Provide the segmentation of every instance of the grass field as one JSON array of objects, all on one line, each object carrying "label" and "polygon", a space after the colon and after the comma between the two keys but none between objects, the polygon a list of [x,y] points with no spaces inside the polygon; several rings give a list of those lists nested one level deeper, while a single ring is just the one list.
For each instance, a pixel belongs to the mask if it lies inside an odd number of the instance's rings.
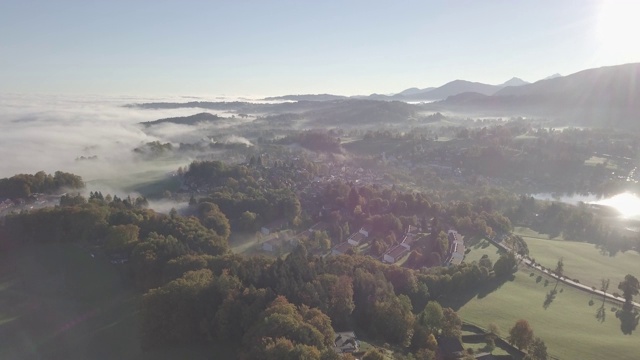
[{"label": "grass field", "polygon": [[100,256],[91,257],[89,251],[72,244],[34,245],[0,255],[0,359],[173,359],[177,358],[206,359],[216,350],[194,347],[158,351],[142,352],[139,343],[139,326],[137,317],[139,294],[127,288],[116,267]]},{"label": "grass field", "polygon": [[[514,280],[505,283],[495,291],[481,297],[474,297],[459,309],[459,314],[463,320],[485,327],[493,321],[502,329],[503,337],[518,319],[527,319],[537,335],[543,339],[548,347],[549,353],[561,359],[637,359],[640,352],[640,329],[629,335],[623,335],[620,329],[620,323],[611,308],[619,308],[619,305],[606,303],[606,320],[601,323],[596,319],[595,315],[601,299],[594,297],[595,304],[590,306],[591,295],[576,289],[559,284],[557,297],[546,310],[543,306],[546,293],[553,288],[555,280],[543,277],[538,278],[539,272],[530,277],[531,270],[521,270],[516,275]],[[477,249],[472,248],[465,261],[471,261],[476,258],[480,258],[483,253],[488,253],[494,263],[497,258],[495,254],[496,248],[492,246],[483,248],[481,244]],[[546,287],[545,280],[550,280]],[[565,261],[566,270],[569,263]]]},{"label": "grass field", "polygon": [[470,263],[475,261],[479,261],[483,255],[488,255],[493,264],[500,256],[500,251],[497,247],[490,243],[487,239],[474,237],[467,240],[465,243],[466,248],[472,250],[465,255],[464,262]]},{"label": "grass field", "polygon": [[585,165],[590,166],[594,166],[602,164],[602,165],[606,164],[607,169],[611,169],[613,170],[617,169],[617,166],[612,162],[607,161],[608,159],[602,157],[592,156],[592,157],[585,161]]},{"label": "grass field", "polygon": [[524,238],[529,248],[531,257],[544,266],[554,268],[559,258],[563,257],[564,271],[567,277],[579,280],[583,284],[600,288],[600,278],[610,278],[609,292],[617,291],[617,287],[627,273],[640,278],[640,255],[635,251],[620,252],[613,256],[604,255],[592,244],[570,241],[549,240],[544,234],[539,234],[529,228],[516,228],[515,232]]}]

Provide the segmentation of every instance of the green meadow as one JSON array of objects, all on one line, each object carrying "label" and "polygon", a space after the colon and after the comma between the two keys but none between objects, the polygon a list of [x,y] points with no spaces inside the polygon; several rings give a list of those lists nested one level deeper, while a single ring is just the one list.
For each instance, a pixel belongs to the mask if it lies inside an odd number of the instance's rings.
[{"label": "green meadow", "polygon": [[[515,274],[515,279],[504,283],[493,292],[473,297],[458,309],[461,319],[486,328],[489,323],[495,323],[501,328],[503,337],[507,336],[509,330],[518,319],[527,319],[537,335],[547,343],[549,354],[561,359],[637,359],[640,352],[640,330],[634,331],[632,335],[624,335],[620,328],[620,322],[612,310],[619,309],[620,305],[607,302],[605,306],[605,319],[601,322],[596,317],[596,312],[602,303],[602,299],[571,287],[560,284],[556,298],[545,309],[544,305],[546,294],[556,285],[554,280],[531,270],[524,268]],[[486,253],[494,261],[498,259],[497,248],[482,239],[476,249],[473,244],[464,261],[474,261]],[[564,269],[568,271],[572,263],[571,259],[567,256]],[[529,244],[532,254],[535,249]]]},{"label": "green meadow", "polygon": [[526,241],[530,251],[530,257],[535,258],[535,261],[546,267],[554,268],[559,258],[563,257],[564,269],[566,276],[572,279],[577,279],[583,284],[600,288],[602,278],[610,279],[609,293],[617,291],[617,287],[627,273],[640,278],[640,254],[635,251],[619,252],[612,256],[603,253],[593,244],[572,241],[549,239],[544,234],[539,234],[528,228],[516,228],[515,233],[521,235]]}]

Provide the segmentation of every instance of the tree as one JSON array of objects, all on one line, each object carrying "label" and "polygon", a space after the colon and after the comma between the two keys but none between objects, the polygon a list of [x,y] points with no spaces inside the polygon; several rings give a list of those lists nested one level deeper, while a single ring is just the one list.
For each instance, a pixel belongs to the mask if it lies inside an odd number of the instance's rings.
[{"label": "tree", "polygon": [[257,218],[257,214],[253,212],[248,211],[244,211],[246,212],[243,212],[239,220],[238,219],[238,224],[242,230],[247,231],[253,231],[257,229],[256,222]]},{"label": "tree", "polygon": [[363,356],[362,360],[385,360],[385,358],[383,354],[376,350],[370,350]]},{"label": "tree", "polygon": [[427,329],[429,333],[439,334],[442,328],[444,320],[444,316],[443,309],[439,303],[435,301],[429,301],[421,313],[417,315],[416,321],[421,325]]},{"label": "tree", "polygon": [[561,257],[558,261],[555,269],[554,272],[557,277],[557,280],[554,290],[557,288],[560,278],[563,276],[564,272],[564,267],[563,258]]},{"label": "tree", "polygon": [[532,329],[527,321],[523,319],[518,320],[510,331],[508,339],[509,343],[515,346],[520,350],[527,349],[532,343],[534,339],[534,334]]},{"label": "tree", "polygon": [[462,321],[457,314],[453,309],[447,307],[443,309],[443,314],[442,335],[447,336],[460,338],[461,334]]},{"label": "tree", "polygon": [[440,253],[440,255],[444,257],[446,255],[449,245],[449,240],[448,236],[444,231],[440,231],[437,236],[436,251]]},{"label": "tree", "polygon": [[201,202],[198,207],[198,216],[203,226],[215,231],[219,235],[226,239],[230,236],[230,225],[228,220],[226,216],[221,212],[219,207],[215,204],[210,202]]},{"label": "tree", "polygon": [[138,241],[139,231],[139,227],[135,225],[130,224],[128,225],[121,225],[113,226],[108,229],[107,236],[105,242],[105,250],[110,253],[128,253],[131,251]]},{"label": "tree", "polygon": [[547,349],[546,345],[543,340],[538,337],[535,337],[530,345],[528,349],[528,354],[525,359],[528,360],[547,360],[548,356]]},{"label": "tree", "polygon": [[494,339],[500,336],[501,331],[497,324],[493,323],[490,323],[488,326],[488,335]]},{"label": "tree", "polygon": [[630,274],[627,274],[622,282],[621,281],[617,289],[623,291],[623,297],[625,298],[625,302],[624,307],[628,310],[634,309],[633,308],[632,300],[633,302],[633,296],[638,295],[640,291],[640,283],[637,278]]},{"label": "tree", "polygon": [[517,267],[516,268],[517,263],[514,253],[509,252],[500,256],[500,257],[495,263],[493,267],[495,275],[498,278],[510,275],[516,271]]},{"label": "tree", "polygon": [[610,279],[603,279],[605,278],[601,279],[601,286],[600,290],[602,291],[603,295],[603,307],[606,299],[606,291],[608,290],[610,282]]}]

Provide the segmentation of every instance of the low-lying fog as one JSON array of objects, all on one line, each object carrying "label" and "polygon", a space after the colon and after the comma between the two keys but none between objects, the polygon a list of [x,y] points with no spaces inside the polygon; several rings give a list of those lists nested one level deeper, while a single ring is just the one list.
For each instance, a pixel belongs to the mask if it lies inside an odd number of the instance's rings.
[{"label": "low-lying fog", "polygon": [[[157,110],[125,108],[125,104],[148,102],[178,102],[193,101],[192,97],[173,97],[157,98],[122,96],[116,97],[43,95],[33,96],[2,94],[0,100],[0,179],[20,173],[34,173],[42,170],[51,174],[58,170],[81,175],[88,184],[88,190],[99,190],[112,193],[122,193],[134,184],[159,179],[180,166],[187,165],[192,159],[144,161],[131,150],[150,141],[178,143],[187,142],[208,141],[208,136],[223,128],[230,131],[221,141],[248,143],[247,139],[232,134],[230,129],[237,124],[252,120],[231,119],[204,126],[192,126],[172,124],[163,124],[146,128],[137,123],[165,118],[192,115],[207,110],[197,109],[161,109]],[[232,101],[237,99],[212,98],[198,98],[204,101]],[[222,117],[231,117],[232,114],[216,111],[207,111]]]}]

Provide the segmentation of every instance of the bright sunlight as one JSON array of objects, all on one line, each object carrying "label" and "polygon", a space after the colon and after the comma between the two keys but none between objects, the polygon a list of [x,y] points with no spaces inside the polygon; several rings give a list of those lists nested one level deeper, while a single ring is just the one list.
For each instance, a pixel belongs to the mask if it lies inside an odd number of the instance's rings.
[{"label": "bright sunlight", "polygon": [[603,205],[608,206],[614,208],[621,213],[623,217],[628,218],[635,217],[640,215],[640,199],[637,195],[630,193],[626,192],[614,196],[608,199],[603,200],[595,202],[595,204]]},{"label": "bright sunlight", "polygon": [[600,56],[609,59],[615,59],[621,62],[629,62],[637,60],[640,55],[640,48],[636,45],[635,36],[640,33],[640,23],[637,19],[638,14],[640,14],[640,1],[623,0],[617,1],[603,1],[598,13],[597,31],[598,39],[601,44],[601,52]]}]

